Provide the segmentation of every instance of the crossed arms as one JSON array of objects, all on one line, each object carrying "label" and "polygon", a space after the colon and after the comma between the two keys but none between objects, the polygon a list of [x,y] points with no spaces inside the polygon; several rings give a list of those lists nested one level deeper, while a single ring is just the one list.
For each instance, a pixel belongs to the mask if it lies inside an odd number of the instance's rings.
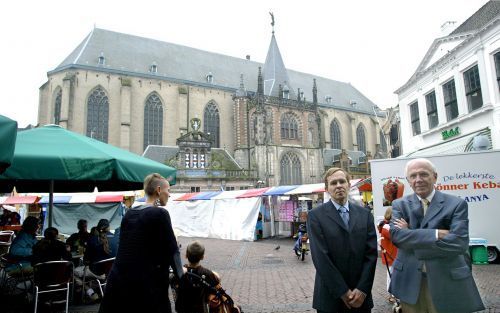
[{"label": "crossed arms", "polygon": [[407,222],[410,208],[407,206],[402,206],[403,202],[398,201],[393,204],[393,217],[390,230],[393,243],[400,249],[412,250],[418,259],[428,259],[449,257],[455,255],[463,254],[468,248],[469,239],[468,230],[468,212],[467,203],[463,201],[458,202],[456,207],[452,208],[453,212],[451,217],[449,229],[437,229],[437,236],[436,229],[421,228],[417,229],[410,228]]}]

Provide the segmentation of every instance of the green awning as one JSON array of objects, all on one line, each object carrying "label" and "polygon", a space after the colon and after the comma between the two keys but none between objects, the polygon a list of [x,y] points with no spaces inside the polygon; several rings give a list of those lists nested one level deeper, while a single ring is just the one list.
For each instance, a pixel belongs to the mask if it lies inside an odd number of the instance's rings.
[{"label": "green awning", "polygon": [[0,115],[0,174],[4,172],[6,168],[7,168],[11,165],[14,153],[17,131],[17,122],[8,118],[4,116]]},{"label": "green awning", "polygon": [[18,192],[49,192],[49,182],[54,181],[54,192],[65,192],[92,191],[96,186],[101,191],[124,190],[135,190],[143,188],[143,180],[149,174],[155,172],[160,174],[169,180],[171,184],[175,184],[176,174],[176,169],[116,147],[82,135],[69,131],[57,125],[48,125],[18,133],[12,165],[0,176],[0,191],[9,192],[15,186]]}]

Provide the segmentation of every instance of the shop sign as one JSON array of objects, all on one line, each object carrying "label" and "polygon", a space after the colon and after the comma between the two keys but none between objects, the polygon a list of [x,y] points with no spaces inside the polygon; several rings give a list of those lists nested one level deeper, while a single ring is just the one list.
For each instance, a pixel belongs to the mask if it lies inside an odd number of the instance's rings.
[{"label": "shop sign", "polygon": [[446,140],[452,137],[456,136],[460,134],[459,128],[457,125],[457,127],[447,130],[442,131],[442,136],[443,140]]}]

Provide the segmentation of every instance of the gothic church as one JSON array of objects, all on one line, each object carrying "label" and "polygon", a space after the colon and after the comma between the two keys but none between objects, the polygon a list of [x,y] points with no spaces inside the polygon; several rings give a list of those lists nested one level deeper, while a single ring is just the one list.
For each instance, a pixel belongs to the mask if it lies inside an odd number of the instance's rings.
[{"label": "gothic church", "polygon": [[[369,176],[368,158],[386,156],[387,146],[378,121],[378,107],[350,84],[288,69],[285,66],[273,31],[265,63],[259,63],[246,58],[242,59],[151,39],[95,28],[58,67],[48,72],[48,81],[40,87],[38,121],[40,125],[55,123],[68,129],[174,166],[178,168],[178,190],[190,191],[245,189],[252,186],[290,185],[322,182],[322,174],[326,168],[335,165],[344,167],[355,177]],[[201,150],[179,147],[179,139],[190,135],[193,125],[197,127],[196,134],[202,133],[208,146],[204,142]]]}]

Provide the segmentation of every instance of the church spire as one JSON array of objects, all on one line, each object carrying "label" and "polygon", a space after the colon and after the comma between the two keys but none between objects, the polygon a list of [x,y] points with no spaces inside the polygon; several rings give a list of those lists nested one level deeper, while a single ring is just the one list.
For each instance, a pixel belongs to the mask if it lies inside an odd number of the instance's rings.
[{"label": "church spire", "polygon": [[274,18],[274,14],[270,12],[272,20],[271,24],[272,28],[272,36],[263,70],[263,87],[264,95],[268,96],[279,97],[279,90],[278,86],[281,84],[284,90],[288,88],[290,92],[289,99],[295,98],[294,90],[290,84],[290,80],[279,49],[276,41],[274,29],[275,22]]},{"label": "church spire", "polygon": [[318,101],[317,96],[317,92],[316,79],[313,79],[313,87],[312,91],[313,95],[313,104],[317,104]]},{"label": "church spire", "polygon": [[240,77],[240,84],[239,88],[236,93],[236,96],[239,97],[246,97],[247,95],[244,85],[243,76],[243,74],[241,74]]},{"label": "church spire", "polygon": [[261,67],[259,65],[258,72],[258,83],[257,94],[259,95],[263,95],[264,93],[263,83],[263,79],[261,71]]}]

